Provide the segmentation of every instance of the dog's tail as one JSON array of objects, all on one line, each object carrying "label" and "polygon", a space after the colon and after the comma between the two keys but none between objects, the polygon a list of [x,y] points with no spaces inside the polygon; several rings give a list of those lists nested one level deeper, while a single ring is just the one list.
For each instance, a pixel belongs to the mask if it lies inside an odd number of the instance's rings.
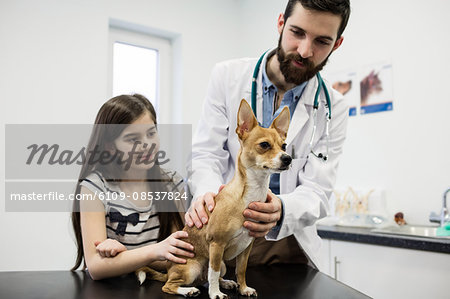
[{"label": "dog's tail", "polygon": [[148,273],[148,275],[150,279],[162,282],[166,282],[168,278],[168,275],[157,271],[152,269],[148,267],[142,267],[135,271],[135,273],[141,285],[145,280]]}]

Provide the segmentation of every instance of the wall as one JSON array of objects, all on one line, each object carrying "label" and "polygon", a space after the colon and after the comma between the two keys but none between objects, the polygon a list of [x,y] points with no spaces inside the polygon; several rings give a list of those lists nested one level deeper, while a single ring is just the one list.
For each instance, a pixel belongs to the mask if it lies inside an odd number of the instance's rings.
[{"label": "wall", "polygon": [[[1,46],[0,65],[1,123],[91,123],[98,109],[110,93],[107,89],[108,63],[107,59],[108,19],[112,18],[160,29],[182,36],[179,41],[181,66],[176,76],[182,78],[181,88],[182,110],[180,122],[196,125],[211,69],[215,62],[235,57],[257,55],[277,43],[276,19],[285,6],[285,0],[234,0],[228,1],[210,0],[132,1],[55,1],[9,1],[0,2],[0,36]],[[446,154],[450,146],[448,112],[450,108],[445,89],[450,61],[447,57],[449,21],[445,14],[450,8],[450,2],[437,0],[427,1],[374,1],[352,0],[353,10],[342,47],[332,55],[324,73],[355,67],[390,58],[393,64],[395,96],[394,111],[350,118],[348,135],[337,181],[339,186],[379,187],[386,189],[389,212],[403,211],[409,223],[426,223],[429,211],[440,211],[442,191],[450,185],[450,159]],[[0,250],[0,270],[45,270],[68,269],[72,264],[75,253],[68,213],[5,213],[1,207],[2,246]],[[0,150],[0,161],[4,161],[4,146]],[[4,184],[0,188],[0,198],[4,198]],[[5,180],[3,167],[0,179]],[[1,130],[0,141],[5,139]]]},{"label": "wall", "polygon": [[[180,37],[175,43],[179,62],[175,77],[182,79],[178,93],[182,103],[180,123],[196,123],[212,67],[217,61],[239,56],[236,48],[237,38],[234,33],[238,32],[240,19],[237,1],[204,0],[186,1],[179,0],[163,1],[152,0],[146,1],[103,0],[99,1],[61,1],[57,0],[31,1],[0,1],[0,69],[1,125],[9,123],[92,123],[99,108],[110,95],[108,88],[108,26],[110,18],[161,30]],[[0,184],[2,203],[0,210],[0,225],[2,233],[2,245],[0,251],[0,270],[44,270],[67,269],[73,265],[75,250],[68,213],[5,213],[3,208],[4,184]],[[0,131],[2,145],[0,149],[1,165],[4,165],[4,130]],[[5,177],[3,166],[0,171],[2,182]]]},{"label": "wall", "polygon": [[[329,62],[323,71],[324,75],[352,68],[364,67],[368,64],[385,60],[391,61],[393,65],[394,111],[350,118],[344,152],[339,170],[337,188],[345,188],[349,186],[365,189],[376,188],[385,190],[388,211],[391,216],[399,211],[403,211],[407,222],[417,224],[429,224],[428,217],[431,211],[439,212],[442,205],[442,194],[446,188],[450,187],[450,157],[446,154],[450,148],[450,125],[448,114],[450,103],[446,88],[449,77],[450,60],[448,56],[450,41],[447,37],[450,33],[450,22],[446,15],[450,8],[450,1],[434,0],[425,2],[416,0],[377,1],[351,0],[352,13],[344,37],[343,45],[330,57]],[[244,42],[248,44],[245,55],[256,55],[268,47],[275,46],[278,38],[276,30],[276,19],[283,10],[286,1],[256,0],[242,1],[245,19],[254,22],[246,22]]]},{"label": "wall", "polygon": [[444,12],[450,10],[450,2],[438,0],[423,2],[422,1],[352,1],[353,14],[350,20],[343,45],[330,64],[329,71],[361,66],[386,59],[393,63],[394,111],[350,118],[348,136],[337,184],[343,186],[377,187],[385,189],[388,208],[391,215],[402,210],[408,223],[429,224],[428,216],[431,211],[439,212],[442,205],[442,194],[446,188],[450,187],[450,158],[445,154],[450,147],[449,129],[450,125],[446,112],[450,110],[450,102],[446,94],[446,86],[449,77],[447,71],[450,66],[447,50],[450,46],[450,40],[442,37],[449,34],[450,23]]}]

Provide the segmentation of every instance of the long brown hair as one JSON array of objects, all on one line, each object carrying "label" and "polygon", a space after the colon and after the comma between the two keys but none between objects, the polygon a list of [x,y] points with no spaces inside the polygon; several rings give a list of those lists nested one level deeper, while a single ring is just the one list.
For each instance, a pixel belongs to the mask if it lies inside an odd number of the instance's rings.
[{"label": "long brown hair", "polygon": [[[98,113],[95,122],[86,151],[86,161],[89,161],[89,153],[94,152],[94,147],[97,152],[106,151],[108,143],[112,143],[121,133],[125,126],[121,126],[122,130],[109,130],[102,124],[130,124],[137,119],[142,116],[145,112],[149,112],[153,121],[157,125],[155,109],[149,100],[140,94],[135,94],[131,95],[123,95],[112,98],[102,105]],[[76,199],[73,204],[72,223],[77,245],[77,255],[75,265],[71,268],[71,272],[77,270],[83,261],[83,271],[86,267],[81,230],[80,217],[80,203]],[[170,235],[173,228],[180,229],[183,227],[183,222],[179,213],[159,212],[158,216],[160,224],[160,228],[158,238],[158,242],[162,241]],[[156,162],[153,167],[148,170],[148,177],[155,178],[149,181],[151,190],[167,191],[167,181],[171,179],[163,173]],[[80,194],[81,187],[80,182],[96,169],[96,165],[92,163],[84,163],[79,176],[77,186],[75,191],[75,195]],[[102,169],[101,173],[107,169]]]}]

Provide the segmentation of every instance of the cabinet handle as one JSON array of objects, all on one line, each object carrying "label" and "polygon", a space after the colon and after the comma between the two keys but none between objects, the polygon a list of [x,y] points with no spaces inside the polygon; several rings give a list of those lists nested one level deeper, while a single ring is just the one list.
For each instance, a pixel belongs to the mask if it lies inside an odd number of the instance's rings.
[{"label": "cabinet handle", "polygon": [[334,277],[337,281],[338,279],[338,264],[339,264],[342,262],[338,260],[336,256],[334,258]]}]

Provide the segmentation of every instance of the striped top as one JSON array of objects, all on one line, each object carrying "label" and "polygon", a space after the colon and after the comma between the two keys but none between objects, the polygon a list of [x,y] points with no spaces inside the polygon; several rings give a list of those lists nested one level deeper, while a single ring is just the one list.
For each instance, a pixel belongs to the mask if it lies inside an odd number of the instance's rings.
[{"label": "striped top", "polygon": [[[100,200],[104,204],[106,221],[107,238],[114,239],[125,245],[127,249],[133,249],[155,243],[157,242],[160,227],[158,213],[151,200],[147,206],[141,207],[137,206],[133,203],[133,199],[125,199],[121,200]],[[114,184],[104,179],[103,175],[100,172],[96,171],[86,177],[79,185],[86,187],[95,194],[104,193],[104,198],[114,198],[111,193],[117,193],[115,198],[122,192],[117,184]],[[175,172],[163,170],[164,174],[172,179],[167,183],[167,190],[176,191],[186,195],[184,179]],[[175,202],[177,210],[184,213],[185,204],[181,201]]]}]

